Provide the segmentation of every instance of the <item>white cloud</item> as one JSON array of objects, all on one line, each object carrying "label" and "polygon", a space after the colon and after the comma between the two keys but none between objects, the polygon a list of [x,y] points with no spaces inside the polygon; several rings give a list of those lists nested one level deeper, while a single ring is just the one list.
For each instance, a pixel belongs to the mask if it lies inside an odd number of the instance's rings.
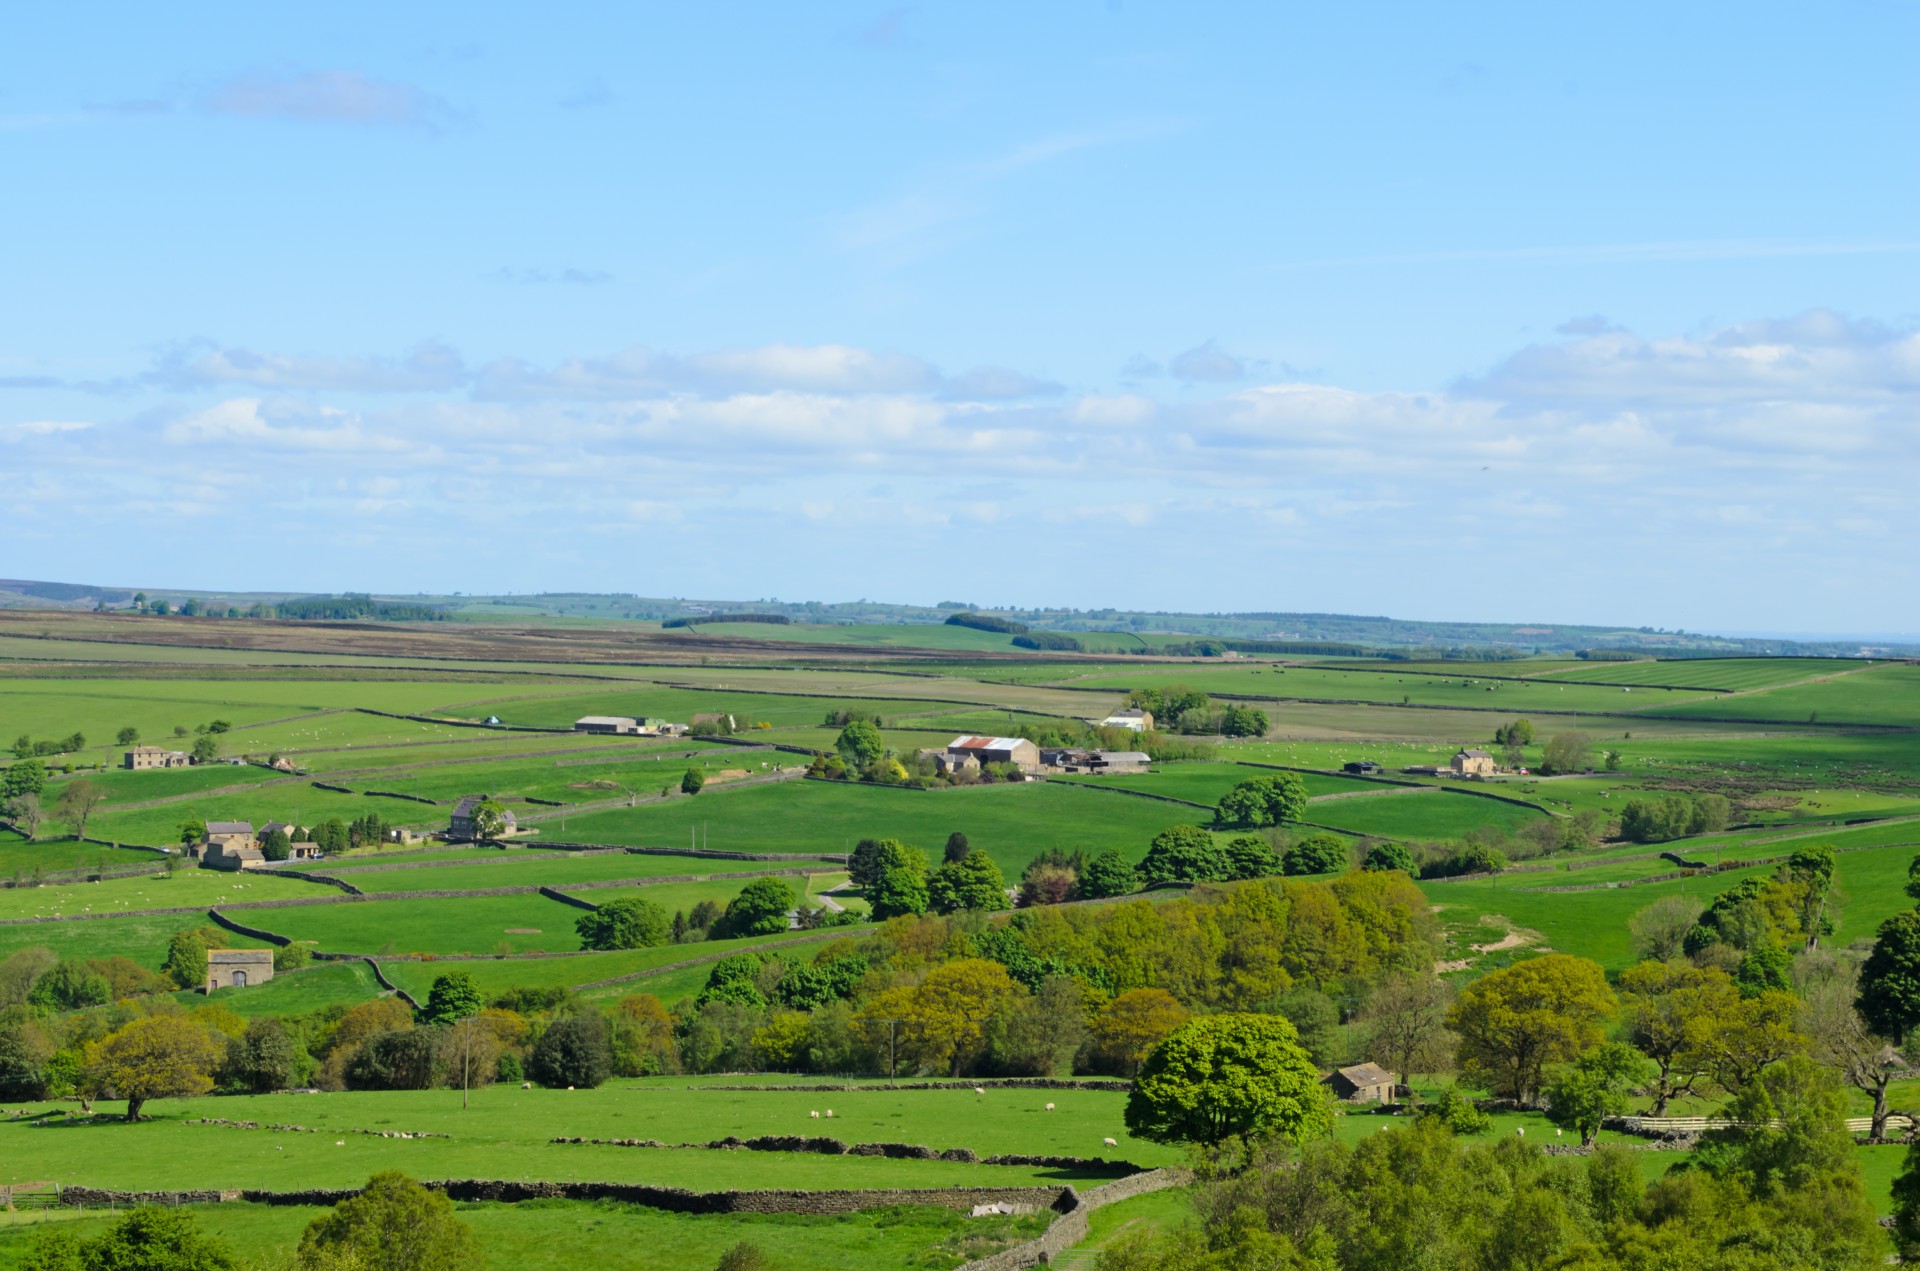
[{"label": "white cloud", "polygon": [[323,390],[378,393],[446,391],[458,387],[468,378],[460,353],[437,341],[424,341],[400,358],[364,357],[329,358],[258,352],[242,348],[224,348],[204,343],[186,345],[163,356],[150,377],[169,388],[181,389],[236,384],[282,390]]},{"label": "white cloud", "polygon": [[32,438],[42,438],[89,430],[94,427],[93,423],[81,421],[32,420],[0,425],[0,440],[23,441]]}]

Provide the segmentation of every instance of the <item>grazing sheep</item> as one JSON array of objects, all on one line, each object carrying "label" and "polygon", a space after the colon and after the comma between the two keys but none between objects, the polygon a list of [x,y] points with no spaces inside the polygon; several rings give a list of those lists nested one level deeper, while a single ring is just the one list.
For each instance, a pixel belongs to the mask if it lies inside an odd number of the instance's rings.
[{"label": "grazing sheep", "polygon": [[1118,1147],[1117,1140],[1111,1137],[1105,1137],[1103,1140],[1104,1145],[1111,1147]]},{"label": "grazing sheep", "polygon": [[985,1093],[984,1088],[975,1086],[973,1090],[975,1094],[983,1096]]},{"label": "grazing sheep", "polygon": [[1045,1104],[1045,1111],[1051,1112],[1055,1110],[1055,1105],[1052,1101]]},{"label": "grazing sheep", "polygon": [[1563,1134],[1563,1130],[1560,1128],[1556,1128],[1556,1138],[1560,1138]]},{"label": "grazing sheep", "polygon": [[568,1091],[572,1091],[576,1088],[571,1085],[567,1086]]},{"label": "grazing sheep", "polygon": [[337,1140],[335,1145],[338,1147],[344,1147],[344,1140]]},{"label": "grazing sheep", "polygon": [[828,1119],[832,1119],[835,1114],[831,1108],[825,1110],[824,1116]]},{"label": "grazing sheep", "polygon": [[1525,1126],[1516,1127],[1516,1133],[1518,1136],[1523,1138],[1525,1134]]},{"label": "grazing sheep", "polygon": [[523,1090],[529,1090],[533,1087],[530,1081],[528,1082],[523,1082],[522,1087]]},{"label": "grazing sheep", "polygon": [[810,1119],[820,1119],[820,1111],[814,1110],[809,1113]]}]

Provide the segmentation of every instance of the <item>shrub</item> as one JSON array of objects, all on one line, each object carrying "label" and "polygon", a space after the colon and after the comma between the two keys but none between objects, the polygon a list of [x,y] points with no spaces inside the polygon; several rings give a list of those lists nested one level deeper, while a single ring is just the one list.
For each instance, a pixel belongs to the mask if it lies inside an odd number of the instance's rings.
[{"label": "shrub", "polygon": [[532,1079],[544,1086],[594,1088],[611,1076],[612,1058],[607,1024],[597,1010],[585,1009],[556,1019],[533,1047],[527,1067]]}]

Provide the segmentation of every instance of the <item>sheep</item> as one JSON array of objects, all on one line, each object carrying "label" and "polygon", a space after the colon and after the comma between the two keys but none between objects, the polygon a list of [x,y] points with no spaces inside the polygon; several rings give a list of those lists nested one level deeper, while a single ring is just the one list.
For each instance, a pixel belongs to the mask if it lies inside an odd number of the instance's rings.
[{"label": "sheep", "polygon": [[831,1108],[825,1110],[824,1116],[828,1119],[832,1119],[835,1114]]},{"label": "sheep", "polygon": [[1055,1105],[1052,1101],[1045,1104],[1045,1109],[1047,1112],[1051,1112],[1055,1110]]},{"label": "sheep", "polygon": [[1524,1138],[1525,1134],[1525,1126],[1516,1127],[1516,1134],[1520,1137]]},{"label": "sheep", "polygon": [[809,1112],[810,1119],[820,1119],[820,1113],[816,1109]]},{"label": "sheep", "polygon": [[527,1081],[522,1084],[522,1090],[532,1090],[532,1082]]},{"label": "sheep", "polygon": [[985,1092],[984,1088],[976,1086],[972,1089],[974,1093],[979,1096],[983,1096]]},{"label": "sheep", "polygon": [[336,1140],[335,1147],[344,1147],[344,1140]]},{"label": "sheep", "polygon": [[1117,1147],[1118,1145],[1117,1140],[1111,1137],[1106,1137],[1102,1139],[1105,1146],[1112,1147]]}]

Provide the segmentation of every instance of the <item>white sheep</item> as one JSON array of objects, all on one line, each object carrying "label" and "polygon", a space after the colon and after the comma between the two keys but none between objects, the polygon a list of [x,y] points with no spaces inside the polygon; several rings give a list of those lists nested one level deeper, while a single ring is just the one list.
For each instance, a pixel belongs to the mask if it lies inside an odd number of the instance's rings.
[{"label": "white sheep", "polygon": [[1117,1140],[1111,1137],[1106,1137],[1102,1139],[1105,1146],[1112,1147],[1118,1147]]},{"label": "white sheep", "polygon": [[1524,1138],[1525,1134],[1525,1126],[1516,1127],[1516,1134],[1520,1137]]},{"label": "white sheep", "polygon": [[824,1116],[828,1119],[832,1119],[835,1114],[831,1108],[825,1110]]},{"label": "white sheep", "polygon": [[820,1114],[818,1110],[814,1110],[809,1113],[810,1119],[820,1119]]},{"label": "white sheep", "polygon": [[982,1096],[986,1093],[985,1092],[984,1088],[975,1086],[972,1091],[977,1095]]},{"label": "white sheep", "polygon": [[336,1147],[344,1147],[344,1140],[337,1140],[335,1144]]},{"label": "white sheep", "polygon": [[523,1090],[529,1090],[533,1087],[530,1081],[528,1082],[523,1082],[522,1087]]},{"label": "white sheep", "polygon": [[1052,1101],[1045,1104],[1045,1111],[1051,1112],[1055,1110],[1055,1105]]}]

